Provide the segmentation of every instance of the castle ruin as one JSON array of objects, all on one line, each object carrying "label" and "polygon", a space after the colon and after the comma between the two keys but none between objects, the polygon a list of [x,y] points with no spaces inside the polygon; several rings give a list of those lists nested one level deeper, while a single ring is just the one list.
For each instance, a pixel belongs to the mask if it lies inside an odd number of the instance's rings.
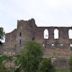
[{"label": "castle ruin", "polygon": [[[15,54],[19,53],[22,48],[23,48],[26,41],[36,40],[35,41],[42,44],[44,48],[44,53],[47,57],[48,53],[51,55],[52,54],[53,55],[57,54],[54,52],[58,52],[57,55],[59,54],[61,57],[63,53],[64,54],[65,51],[67,53],[65,55],[67,56],[71,54],[72,44],[72,39],[69,38],[69,31],[70,29],[71,31],[72,27],[37,27],[36,23],[35,25],[35,20],[33,19],[31,19],[27,21],[22,20],[18,20],[17,23],[17,29],[15,29],[11,32],[10,33],[6,33],[6,34],[5,38],[6,36],[4,47],[4,54],[6,54],[6,53],[11,51],[14,55]],[[58,34],[58,38],[54,38],[54,31],[57,30]],[[46,29],[48,33],[47,37],[48,36],[45,40],[44,36],[44,32]]]}]

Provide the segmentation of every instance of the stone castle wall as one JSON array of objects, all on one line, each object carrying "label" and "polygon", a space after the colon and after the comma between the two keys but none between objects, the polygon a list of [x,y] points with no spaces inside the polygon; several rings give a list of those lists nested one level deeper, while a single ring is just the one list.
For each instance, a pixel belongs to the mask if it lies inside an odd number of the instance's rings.
[{"label": "stone castle wall", "polygon": [[[43,46],[44,44],[44,48],[48,49],[51,48],[49,49],[56,48],[63,48],[64,50],[64,48],[68,49],[72,48],[70,46],[71,43],[72,45],[72,39],[69,39],[69,37],[68,33],[69,29],[72,29],[72,27],[37,27],[35,23],[35,20],[33,19],[31,19],[27,21],[22,20],[18,20],[17,23],[17,29],[13,30],[11,33],[7,33],[6,36],[5,44],[5,48],[7,51],[11,51],[15,52],[15,53],[20,51],[22,47],[23,49],[25,42],[30,40],[34,40],[42,44]],[[54,30],[57,29],[59,30],[59,38],[58,39],[54,39]],[[43,36],[44,32],[45,29],[48,29],[49,34],[49,38],[48,39],[44,39],[44,34]]]}]

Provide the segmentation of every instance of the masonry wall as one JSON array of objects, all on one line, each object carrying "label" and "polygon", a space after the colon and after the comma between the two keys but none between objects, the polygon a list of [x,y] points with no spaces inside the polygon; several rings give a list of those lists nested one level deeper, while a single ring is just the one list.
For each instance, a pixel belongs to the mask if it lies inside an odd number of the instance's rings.
[{"label": "masonry wall", "polygon": [[[69,29],[72,29],[72,27],[37,27],[35,23],[35,20],[33,19],[31,19],[27,21],[22,20],[18,20],[17,23],[17,29],[16,29],[10,33],[7,33],[6,35],[5,46],[8,52],[8,50],[11,50],[16,52],[20,52],[20,51],[24,46],[25,42],[28,41],[34,40],[42,44],[44,48],[48,49],[48,48],[52,49],[50,48],[63,48],[64,50],[64,48],[68,49],[72,48],[70,46],[71,43],[72,45],[72,39],[69,39],[69,37],[68,33]],[[59,30],[59,38],[58,39],[54,39],[54,30],[57,29]],[[44,39],[44,30],[47,29],[49,33],[49,38],[48,39]]]},{"label": "masonry wall", "polygon": [[10,33],[8,33],[4,36],[6,37],[4,45],[4,54],[11,54],[11,52],[15,53],[16,49],[16,42],[17,30],[16,29],[14,30]]}]

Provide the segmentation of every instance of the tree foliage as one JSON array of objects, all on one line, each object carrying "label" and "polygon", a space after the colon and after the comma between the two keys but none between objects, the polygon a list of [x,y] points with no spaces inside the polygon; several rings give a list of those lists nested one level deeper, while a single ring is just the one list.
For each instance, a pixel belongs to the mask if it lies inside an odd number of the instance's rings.
[{"label": "tree foliage", "polygon": [[44,58],[40,63],[38,69],[38,71],[36,72],[55,72],[55,69],[52,63],[51,64],[51,59],[49,58],[50,59]]},{"label": "tree foliage", "polygon": [[24,49],[22,51],[20,59],[18,60],[21,60],[17,62],[20,62],[21,66],[19,66],[23,68],[22,69],[26,72],[36,72],[38,68],[39,62],[41,61],[42,55],[42,46],[40,44],[33,41],[29,41],[31,42],[27,42],[25,45]]},{"label": "tree foliage", "polygon": [[0,29],[0,39],[3,39],[5,33],[4,32],[3,28],[1,26]]},{"label": "tree foliage", "polygon": [[2,27],[0,27],[0,45],[2,45],[2,41],[4,37],[5,33]]}]

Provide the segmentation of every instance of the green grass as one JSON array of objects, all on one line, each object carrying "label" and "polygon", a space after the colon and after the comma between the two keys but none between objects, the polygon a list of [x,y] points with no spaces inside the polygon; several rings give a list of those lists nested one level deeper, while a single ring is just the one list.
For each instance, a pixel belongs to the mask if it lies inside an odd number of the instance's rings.
[{"label": "green grass", "polygon": [[56,69],[56,72],[70,72],[68,68],[64,68],[60,69],[62,68],[58,69],[60,68]]}]

